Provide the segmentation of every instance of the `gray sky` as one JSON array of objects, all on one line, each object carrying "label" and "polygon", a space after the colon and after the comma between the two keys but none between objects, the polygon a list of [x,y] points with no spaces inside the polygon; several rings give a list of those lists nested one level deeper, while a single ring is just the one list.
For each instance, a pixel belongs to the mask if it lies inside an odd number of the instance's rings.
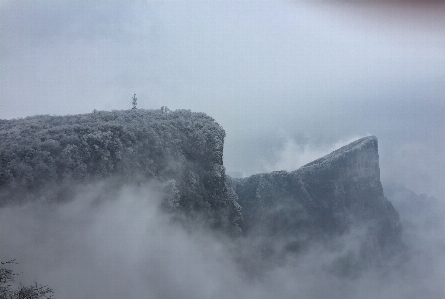
[{"label": "gray sky", "polygon": [[340,146],[355,138],[370,134],[379,137],[382,178],[405,184],[416,192],[439,196],[445,193],[443,170],[445,166],[445,3],[416,1],[373,4],[345,2],[329,4],[319,2],[279,1],[35,1],[0,1],[0,118],[8,119],[38,114],[67,114],[88,113],[93,110],[130,109],[133,92],[137,94],[139,108],[159,108],[164,105],[172,109],[184,108],[207,113],[225,128],[227,134],[224,162],[228,171],[248,175],[259,172],[284,169],[291,170]]}]

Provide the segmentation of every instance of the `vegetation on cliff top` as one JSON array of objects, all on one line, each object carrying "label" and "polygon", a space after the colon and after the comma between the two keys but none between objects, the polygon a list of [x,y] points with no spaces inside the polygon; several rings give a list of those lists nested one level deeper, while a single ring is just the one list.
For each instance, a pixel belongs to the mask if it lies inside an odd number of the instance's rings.
[{"label": "vegetation on cliff top", "polygon": [[171,111],[167,109],[155,110],[132,109],[124,111],[96,112],[90,114],[63,116],[37,116],[11,120],[0,120],[0,203],[45,196],[41,191],[55,186],[59,190],[70,188],[73,183],[82,183],[117,176],[121,182],[154,180],[165,183],[168,189],[167,195],[171,197],[167,201],[173,209],[178,208],[187,213],[203,212],[213,214],[208,215],[215,227],[237,225],[240,220],[240,208],[234,196],[227,189],[225,183],[225,170],[222,163],[225,132],[222,127],[206,114],[182,110]]}]

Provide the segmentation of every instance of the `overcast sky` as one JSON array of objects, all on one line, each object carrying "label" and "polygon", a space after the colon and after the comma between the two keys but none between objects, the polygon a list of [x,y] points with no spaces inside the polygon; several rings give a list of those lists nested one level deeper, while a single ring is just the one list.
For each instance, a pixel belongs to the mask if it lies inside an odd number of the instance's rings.
[{"label": "overcast sky", "polygon": [[438,196],[444,195],[445,142],[445,5],[441,2],[414,1],[379,4],[344,2],[335,3],[284,1],[6,1],[0,1],[0,118],[8,119],[39,114],[59,115],[89,113],[93,110],[130,109],[133,93],[137,94],[139,108],[152,109],[167,106],[171,109],[183,108],[207,113],[223,126],[227,133],[224,160],[228,173],[238,172],[243,175],[281,169],[292,170],[356,138],[371,134],[379,138],[382,179],[399,182],[418,192]]}]

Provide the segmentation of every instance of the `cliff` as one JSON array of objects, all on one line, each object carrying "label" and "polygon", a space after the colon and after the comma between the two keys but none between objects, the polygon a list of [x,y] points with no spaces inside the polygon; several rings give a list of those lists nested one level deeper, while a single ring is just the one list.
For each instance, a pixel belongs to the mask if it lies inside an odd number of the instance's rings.
[{"label": "cliff", "polygon": [[227,188],[225,182],[225,170],[223,166],[223,148],[225,132],[212,118],[202,113],[195,113],[185,110],[170,111],[166,110],[137,110],[102,112],[81,115],[61,116],[37,116],[11,120],[0,120],[0,204],[16,203],[25,200],[33,200],[44,197],[50,200],[64,200],[69,197],[73,186],[105,179],[113,180],[110,185],[151,181],[160,182],[164,187],[167,208],[180,211],[184,214],[194,217],[198,214],[209,221],[211,227],[237,232],[241,223],[240,209],[232,190]]},{"label": "cliff", "polygon": [[285,250],[298,251],[312,241],[328,240],[349,233],[354,229],[363,228],[366,232],[360,250],[362,259],[374,259],[376,254],[380,260],[400,243],[401,226],[398,214],[384,195],[380,179],[378,144],[377,138],[372,136],[360,139],[345,146],[292,172],[281,171],[264,174],[259,174],[243,179],[228,179],[229,185],[235,190],[242,208],[245,233],[258,234],[274,240],[285,240]]},{"label": "cliff", "polygon": [[76,186],[96,181],[109,181],[104,189],[112,189],[127,183],[157,182],[164,194],[163,205],[170,211],[193,218],[205,219],[210,227],[236,234],[243,230],[245,235],[267,237],[266,247],[280,244],[282,252],[299,251],[312,242],[328,241],[348,234],[357,229],[365,231],[360,251],[363,259],[382,259],[400,243],[401,227],[399,217],[392,205],[384,196],[380,178],[378,143],[376,137],[366,137],[358,140],[304,166],[293,172],[279,171],[266,174],[259,174],[243,179],[233,179],[225,175],[223,164],[223,150],[225,131],[213,119],[202,113],[195,113],[185,110],[170,111],[164,110],[135,110],[104,112],[67,116],[37,116],[11,120],[0,120],[0,204],[17,203],[21,201],[42,199],[55,201],[68,200]]}]

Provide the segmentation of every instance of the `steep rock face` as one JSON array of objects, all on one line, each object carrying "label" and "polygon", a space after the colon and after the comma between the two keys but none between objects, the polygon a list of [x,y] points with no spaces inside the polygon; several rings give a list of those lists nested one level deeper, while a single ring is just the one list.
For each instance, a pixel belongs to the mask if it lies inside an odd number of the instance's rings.
[{"label": "steep rock face", "polygon": [[380,175],[377,137],[370,136],[360,139],[308,164],[293,172],[279,171],[266,174],[258,174],[244,179],[227,179],[239,198],[239,202],[243,209],[244,228],[245,232],[257,233],[275,238],[287,239],[287,248],[296,250],[311,240],[322,240],[346,234],[353,228],[366,228],[366,236],[361,250],[364,258],[374,255],[382,256],[399,241],[401,230],[399,216],[389,201],[385,198],[380,180]]},{"label": "steep rock face", "polygon": [[213,119],[202,113],[196,113],[185,110],[170,111],[166,110],[137,110],[102,112],[81,115],[61,116],[37,116],[11,120],[0,120],[0,204],[44,196],[48,196],[48,190],[53,190],[52,194],[56,200],[69,195],[72,185],[88,183],[97,180],[115,178],[114,183],[139,182],[152,180],[164,183],[169,208],[178,209],[186,214],[203,215],[211,222],[211,226],[237,231],[241,222],[240,209],[232,190],[228,189],[225,182],[225,171],[222,160],[225,131]]}]

